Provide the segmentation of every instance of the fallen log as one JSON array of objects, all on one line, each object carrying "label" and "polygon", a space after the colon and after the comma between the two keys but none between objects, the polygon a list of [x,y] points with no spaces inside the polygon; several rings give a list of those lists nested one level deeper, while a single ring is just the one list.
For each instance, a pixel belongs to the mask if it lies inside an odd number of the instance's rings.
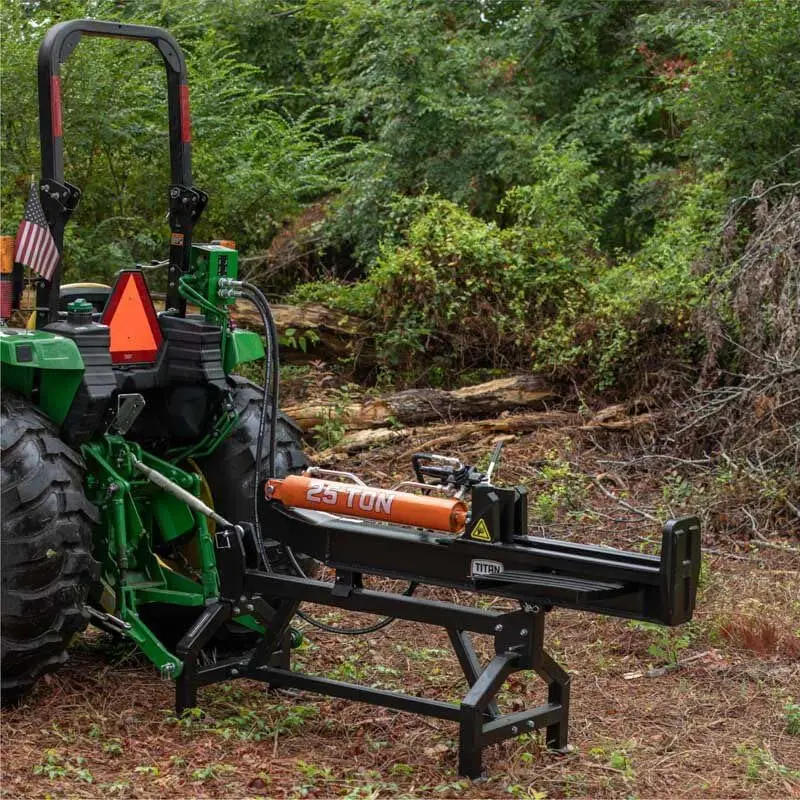
[{"label": "fallen log", "polygon": [[654,413],[644,413],[638,415],[627,417],[620,419],[599,419],[596,417],[581,427],[581,430],[631,431],[642,426],[650,426],[656,424],[661,415]]},{"label": "fallen log", "polygon": [[487,419],[462,421],[454,423],[425,425],[400,429],[387,428],[367,429],[353,431],[347,434],[334,446],[318,453],[318,458],[322,460],[338,454],[352,454],[375,447],[385,446],[393,443],[425,437],[424,441],[412,448],[409,453],[454,443],[483,434],[504,434],[517,435],[544,427],[563,427],[579,425],[580,417],[577,413],[562,411],[546,411],[503,416]]},{"label": "fallen log", "polygon": [[312,405],[291,406],[284,409],[305,432],[333,419],[347,431],[386,427],[394,424],[411,425],[434,421],[449,422],[454,419],[485,416],[516,409],[543,409],[548,401],[554,400],[559,396],[541,377],[530,375],[517,375],[451,391],[427,388],[406,390],[378,399],[343,404],[334,402]]},{"label": "fallen log", "polygon": [[[364,319],[343,313],[317,303],[294,305],[275,303],[271,307],[279,335],[282,339],[281,358],[284,363],[306,363],[312,360],[333,361],[346,358],[367,366],[375,363],[375,350],[367,334],[368,323]],[[236,324],[263,333],[263,326],[260,316],[253,306],[247,303],[238,303],[234,306],[231,317]]]}]

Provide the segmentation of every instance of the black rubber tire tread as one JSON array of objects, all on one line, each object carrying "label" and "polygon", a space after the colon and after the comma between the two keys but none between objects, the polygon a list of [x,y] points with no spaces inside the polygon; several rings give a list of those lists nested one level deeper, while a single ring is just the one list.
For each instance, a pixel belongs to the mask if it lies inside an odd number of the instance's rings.
[{"label": "black rubber tire tread", "polygon": [[[230,376],[229,382],[233,391],[233,400],[239,419],[236,427],[228,438],[208,457],[198,463],[208,482],[214,501],[215,509],[224,517],[233,522],[253,522],[253,492],[256,473],[256,454],[259,424],[263,397],[262,389],[251,382],[237,376]],[[301,444],[301,431],[289,417],[280,412],[277,427],[276,478],[303,471],[308,463]],[[265,440],[262,450],[261,473],[266,474],[269,457],[269,442]],[[267,426],[269,426],[269,412],[268,408]]]},{"label": "black rubber tire tread", "polygon": [[84,606],[91,585],[97,579],[98,567],[91,554],[92,530],[99,520],[97,509],[87,499],[83,490],[84,465],[81,457],[58,438],[58,428],[23,397],[4,390],[0,407],[0,466],[2,473],[2,521],[0,525],[0,554],[2,569],[2,586],[0,600],[0,692],[3,704],[16,702],[31,689],[39,677],[60,667],[67,659],[67,646],[72,637],[86,627],[88,620]]}]

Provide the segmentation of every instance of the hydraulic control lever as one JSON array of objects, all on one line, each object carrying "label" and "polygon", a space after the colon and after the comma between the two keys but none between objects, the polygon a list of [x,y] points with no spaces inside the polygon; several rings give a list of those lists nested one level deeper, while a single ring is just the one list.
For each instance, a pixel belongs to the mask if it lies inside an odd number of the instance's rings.
[{"label": "hydraulic control lever", "polygon": [[474,486],[487,481],[487,475],[473,467],[462,463],[459,459],[432,453],[416,453],[411,457],[412,467],[419,483],[426,483],[426,477],[434,479],[436,485],[450,486],[459,490],[458,496],[461,497]]}]

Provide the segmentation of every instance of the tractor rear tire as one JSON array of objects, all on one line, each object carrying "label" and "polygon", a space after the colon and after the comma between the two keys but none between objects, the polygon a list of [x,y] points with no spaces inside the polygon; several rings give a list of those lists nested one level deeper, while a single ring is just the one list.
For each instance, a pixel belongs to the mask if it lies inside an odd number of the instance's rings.
[{"label": "tractor rear tire", "polygon": [[[238,424],[231,434],[210,456],[198,463],[209,485],[216,510],[224,517],[233,522],[253,522],[253,492],[257,471],[256,454],[263,393],[262,389],[249,381],[233,375],[229,380],[232,385],[234,405],[239,415]],[[309,464],[302,448],[301,431],[289,417],[280,412],[277,427],[275,465],[276,477],[281,478],[289,474],[302,472]],[[269,546],[275,544],[266,539],[271,567],[277,572],[295,574],[286,556],[284,548]],[[260,474],[266,475],[269,461],[269,446],[266,440],[263,447]],[[313,560],[303,556],[296,557],[305,573],[313,569]]]},{"label": "tractor rear tire", "polygon": [[91,554],[92,529],[99,519],[96,508],[87,500],[83,488],[84,465],[80,456],[59,439],[57,427],[24,398],[5,390],[0,407],[0,467],[2,474],[2,520],[0,524],[0,555],[2,559],[2,586],[0,600],[0,692],[4,705],[20,700],[33,686],[39,677],[60,667],[67,659],[67,646],[73,636],[86,628],[88,617],[84,607],[90,587],[97,577],[97,565]]}]

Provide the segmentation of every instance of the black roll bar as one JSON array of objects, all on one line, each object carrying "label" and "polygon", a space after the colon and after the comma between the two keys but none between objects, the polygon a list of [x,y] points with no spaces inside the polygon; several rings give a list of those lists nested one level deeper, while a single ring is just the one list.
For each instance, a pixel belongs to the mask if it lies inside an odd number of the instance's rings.
[{"label": "black roll bar", "polygon": [[[157,27],[84,19],[56,23],[47,33],[39,49],[38,72],[41,160],[40,196],[59,252],[63,253],[64,227],[80,197],[80,190],[64,180],[62,108],[60,68],[78,44],[83,35],[146,41],[154,45],[162,56],[167,72],[171,178],[170,199],[170,224],[172,231],[170,254],[170,288],[167,305],[184,310],[177,292],[177,277],[187,269],[192,227],[205,201],[205,194],[192,190],[190,114],[186,64],[181,48],[169,32]],[[62,266],[60,261],[52,280],[41,282],[37,291],[37,328],[57,318],[58,300]],[[173,208],[173,201],[183,201],[180,209]],[[187,189],[191,199],[184,199],[187,194],[177,189]]]}]

